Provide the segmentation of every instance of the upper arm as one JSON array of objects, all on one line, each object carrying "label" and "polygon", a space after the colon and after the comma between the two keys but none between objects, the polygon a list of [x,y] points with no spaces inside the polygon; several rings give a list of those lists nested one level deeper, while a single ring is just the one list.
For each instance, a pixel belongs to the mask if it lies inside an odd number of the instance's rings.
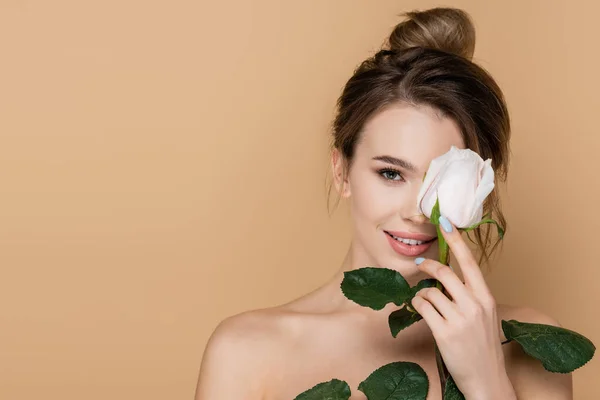
[{"label": "upper arm", "polygon": [[264,340],[258,326],[245,314],[240,314],[221,321],[210,337],[205,347],[201,363],[195,396],[195,400],[232,399],[262,400],[263,394],[262,384],[264,383],[262,376],[264,358],[262,355]]},{"label": "upper arm", "polygon": [[[545,370],[540,361],[525,353],[520,345],[514,341],[506,344],[508,347],[505,353],[507,372],[519,400],[537,399],[554,400],[573,400],[573,394],[572,373],[566,374],[556,373]],[[530,308],[524,308],[519,311],[518,315],[514,315],[514,319],[522,322],[537,323],[555,326],[561,326],[557,320],[534,309]]]}]

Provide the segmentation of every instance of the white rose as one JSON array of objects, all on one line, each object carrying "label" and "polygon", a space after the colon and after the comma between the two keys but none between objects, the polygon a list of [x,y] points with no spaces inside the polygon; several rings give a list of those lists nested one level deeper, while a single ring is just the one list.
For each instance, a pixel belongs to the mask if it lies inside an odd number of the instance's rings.
[{"label": "white rose", "polygon": [[430,218],[433,207],[439,198],[440,213],[448,219],[458,228],[467,228],[481,221],[483,216],[483,203],[485,199],[492,191],[494,187],[494,172],[491,166],[491,158],[485,161],[475,152],[469,149],[459,149],[453,146],[448,152],[432,161],[427,172],[417,199],[417,205],[421,213]]}]

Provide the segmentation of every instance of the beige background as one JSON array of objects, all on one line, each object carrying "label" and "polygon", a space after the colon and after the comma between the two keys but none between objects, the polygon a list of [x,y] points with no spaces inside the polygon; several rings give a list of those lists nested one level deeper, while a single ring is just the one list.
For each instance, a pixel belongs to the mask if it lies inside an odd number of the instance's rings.
[{"label": "beige background", "polygon": [[[599,4],[589,0],[537,1],[339,1],[149,1],[1,0],[0,9],[0,399],[192,399],[203,348],[215,325],[227,315],[284,302],[310,291],[330,277],[340,265],[351,231],[343,205],[330,219],[327,215],[325,183],[328,169],[328,128],[338,93],[356,65],[376,50],[404,10],[442,5],[464,7],[474,18],[478,34],[475,60],[491,71],[505,92],[513,120],[513,158],[504,200],[510,229],[489,281],[499,302],[534,306],[600,345],[598,238],[598,105],[600,58],[597,48]],[[598,356],[574,374],[576,399],[599,399],[600,362]]]}]

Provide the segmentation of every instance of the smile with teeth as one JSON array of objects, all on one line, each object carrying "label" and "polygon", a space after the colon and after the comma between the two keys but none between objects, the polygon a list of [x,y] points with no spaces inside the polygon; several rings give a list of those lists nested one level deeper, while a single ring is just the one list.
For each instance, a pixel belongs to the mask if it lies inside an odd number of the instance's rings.
[{"label": "smile with teeth", "polygon": [[409,245],[418,245],[426,243],[428,243],[434,240],[434,239],[427,241],[421,241],[412,239],[408,239],[397,237],[393,235],[389,234],[389,236],[393,237],[396,240]]}]

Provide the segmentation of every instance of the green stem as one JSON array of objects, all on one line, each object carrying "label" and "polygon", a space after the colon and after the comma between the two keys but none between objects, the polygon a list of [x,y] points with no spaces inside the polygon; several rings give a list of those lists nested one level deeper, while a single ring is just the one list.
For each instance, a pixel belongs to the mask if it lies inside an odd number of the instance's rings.
[{"label": "green stem", "polygon": [[[449,265],[449,247],[443,236],[439,223],[439,203],[436,203],[432,215],[431,221],[437,224],[436,228],[438,237],[439,255],[439,262],[445,265]],[[437,366],[442,388],[442,397],[444,399],[446,383],[450,375],[444,362],[436,342],[434,342]],[[485,219],[472,227],[458,230],[467,232],[474,229],[484,223],[495,223],[498,227],[498,232],[501,239],[503,236],[504,232],[494,220],[488,219]],[[442,293],[448,297],[448,293],[440,282],[436,280],[436,286]],[[500,343],[503,345],[512,341],[510,339]]]},{"label": "green stem", "polygon": [[448,265],[449,253],[449,247],[444,238],[444,237],[438,224],[436,228],[437,232],[438,241],[439,253],[439,262],[445,265]]},{"label": "green stem", "polygon": [[[444,362],[436,342],[434,341],[435,352],[436,358],[436,362],[440,379],[441,386],[442,398],[444,398],[446,383],[450,375]],[[438,240],[439,250],[439,257],[440,263],[445,265],[449,265],[449,247],[444,238],[439,225],[435,228],[437,229]],[[436,281],[436,286],[444,295],[448,294],[443,286],[440,281]]]},{"label": "green stem", "polygon": [[436,363],[440,379],[442,398],[444,398],[445,392],[446,383],[448,379],[449,375],[447,368],[444,363],[438,348],[437,344],[434,339],[435,354],[436,356]]}]

